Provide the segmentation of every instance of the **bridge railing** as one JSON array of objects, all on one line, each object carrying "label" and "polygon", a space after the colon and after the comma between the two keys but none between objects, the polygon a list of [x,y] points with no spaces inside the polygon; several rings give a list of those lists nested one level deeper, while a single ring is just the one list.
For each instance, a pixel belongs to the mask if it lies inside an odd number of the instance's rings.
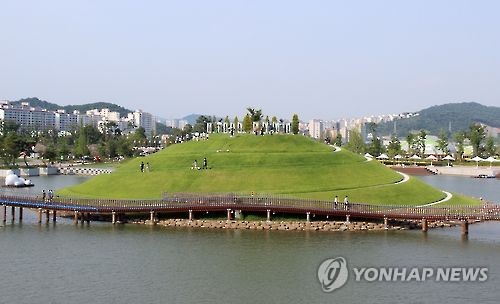
[{"label": "bridge railing", "polygon": [[49,201],[43,201],[41,196],[28,196],[0,195],[0,205],[9,202],[16,202],[20,205],[39,208],[58,208],[70,210],[77,210],[81,208],[91,208],[97,210],[109,209],[124,210],[131,212],[135,210],[142,211],[149,209],[154,210],[174,208],[205,207],[223,207],[233,209],[246,207],[251,208],[277,210],[285,210],[289,212],[306,212],[330,214],[351,214],[361,216],[376,216],[381,218],[402,217],[414,218],[418,217],[427,218],[437,217],[444,218],[471,218],[500,219],[500,206],[489,205],[477,206],[450,206],[442,207],[430,206],[426,207],[377,205],[357,203],[334,202],[322,200],[293,198],[276,195],[266,195],[218,194],[175,193],[177,194],[164,194],[162,199],[141,200],[137,199],[106,199],[72,198],[55,197]]}]

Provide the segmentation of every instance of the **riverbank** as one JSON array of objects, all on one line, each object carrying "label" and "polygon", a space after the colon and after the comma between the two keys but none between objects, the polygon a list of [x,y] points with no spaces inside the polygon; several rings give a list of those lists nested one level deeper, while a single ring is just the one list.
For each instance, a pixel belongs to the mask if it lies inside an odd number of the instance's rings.
[{"label": "riverbank", "polygon": [[481,167],[469,166],[437,167],[432,167],[428,166],[426,169],[436,174],[441,175],[454,175],[465,176],[476,177],[481,175],[484,176],[495,176],[498,178],[500,175],[500,168],[496,167]]},{"label": "riverbank", "polygon": [[0,169],[0,178],[6,177],[9,171],[11,171],[18,176],[29,177],[36,176],[59,175],[79,175],[92,176],[102,174],[110,174],[113,170],[109,168],[77,167],[69,166],[55,167],[57,166],[49,166],[47,167],[19,168],[17,169]]},{"label": "riverbank", "polygon": [[[394,230],[407,230],[422,229],[421,222],[408,220],[402,221],[397,221],[389,220],[386,227],[383,223],[354,221],[349,222],[339,221],[314,221],[310,222],[302,221],[255,221],[233,220],[229,221],[225,220],[213,220],[203,219],[199,220],[175,219],[165,219],[153,223],[149,220],[129,221],[134,224],[149,225],[155,224],[167,227],[184,227],[214,229],[231,229],[254,230],[268,230],[291,231],[371,231]],[[433,222],[428,222],[428,228],[440,228],[453,227],[459,224],[452,221],[435,221]]]},{"label": "riverbank", "polygon": [[500,176],[500,168],[496,167],[486,167],[464,166],[455,166],[451,167],[443,166],[427,166],[423,167],[413,166],[389,166],[394,170],[403,173],[416,176],[437,175],[450,175],[457,176],[476,177],[480,175],[487,176],[496,176],[498,179]]}]

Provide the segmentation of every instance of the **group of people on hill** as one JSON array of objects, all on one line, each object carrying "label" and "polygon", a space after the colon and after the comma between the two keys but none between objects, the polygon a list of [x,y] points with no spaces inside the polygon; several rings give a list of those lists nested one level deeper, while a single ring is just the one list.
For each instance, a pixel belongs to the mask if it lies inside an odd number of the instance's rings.
[{"label": "group of people on hill", "polygon": [[199,167],[198,164],[197,160],[195,159],[193,163],[192,164],[191,169],[194,170],[208,169],[208,162],[206,156],[203,160],[203,162],[202,167]]},{"label": "group of people on hill", "polygon": [[[335,209],[339,209],[350,210],[350,203],[348,199],[348,196],[346,195],[343,202],[344,203],[339,203],[338,196],[335,196],[333,204],[333,208]],[[339,205],[342,204],[343,204],[343,208],[339,208]]]},{"label": "group of people on hill", "polygon": [[140,171],[143,172],[147,171],[148,173],[150,170],[150,165],[148,161],[145,165],[144,162],[141,162],[140,167]]}]

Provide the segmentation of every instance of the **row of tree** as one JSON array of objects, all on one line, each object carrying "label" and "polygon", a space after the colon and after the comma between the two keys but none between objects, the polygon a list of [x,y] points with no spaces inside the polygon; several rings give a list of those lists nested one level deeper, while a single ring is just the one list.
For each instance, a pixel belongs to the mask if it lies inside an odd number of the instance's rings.
[{"label": "row of tree", "polygon": [[[455,143],[456,151],[455,151],[457,159],[462,159],[466,140],[468,140],[473,149],[473,156],[478,156],[486,157],[498,155],[499,151],[495,144],[494,138],[486,134],[485,127],[480,124],[471,124],[467,131],[460,132],[453,134],[453,139]],[[398,154],[403,154],[403,148],[399,139],[396,135],[392,136],[387,146],[383,145],[382,140],[378,137],[375,124],[368,124],[367,129],[372,135],[371,142],[366,143],[359,131],[355,130],[350,131],[349,136],[349,140],[345,147],[353,152],[362,154],[367,153],[376,156],[386,152],[390,158]],[[406,136],[407,148],[406,150],[408,154],[416,154],[423,157],[425,153],[427,134],[426,130],[421,130],[417,133],[410,133]],[[442,129],[439,133],[435,147],[444,154],[450,154],[450,135]]]},{"label": "row of tree", "polygon": [[[282,123],[285,121],[282,119],[278,119],[275,115],[271,118],[268,116],[264,116],[261,109],[257,109],[249,107],[246,114],[241,122],[242,126],[243,132],[250,133],[254,131],[254,123],[258,123],[260,127],[262,122],[264,122],[270,125],[278,123],[278,122]],[[215,116],[200,115],[197,119],[196,122],[192,128],[192,131],[202,133],[207,132],[207,124],[211,122],[213,126],[218,122],[223,122],[229,125],[232,123],[236,126],[240,123],[238,116],[234,117],[235,118],[231,121],[228,115],[223,119],[219,119]],[[299,134],[299,118],[297,114],[294,114],[292,118],[292,134]]]},{"label": "row of tree", "polygon": [[114,158],[118,156],[130,157],[136,152],[132,147],[145,144],[147,140],[144,129],[140,127],[133,133],[127,136],[123,135],[115,129],[109,126],[101,133],[95,126],[89,125],[79,127],[70,132],[59,133],[54,130],[39,131],[22,129],[14,123],[9,121],[0,121],[0,158],[5,166],[9,166],[16,165],[16,161],[20,156],[24,156],[25,160],[25,165],[28,166],[27,157],[37,152],[41,158],[53,161],[62,159],[77,158],[85,156],[99,156],[102,158]]}]

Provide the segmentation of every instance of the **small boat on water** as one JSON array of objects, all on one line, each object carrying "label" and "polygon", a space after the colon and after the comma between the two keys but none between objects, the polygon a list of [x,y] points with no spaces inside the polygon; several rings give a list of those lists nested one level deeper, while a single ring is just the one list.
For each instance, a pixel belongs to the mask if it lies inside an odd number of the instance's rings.
[{"label": "small boat on water", "polygon": [[17,188],[32,187],[36,185],[31,183],[30,184],[26,184],[12,185],[2,185],[2,187],[11,188]]},{"label": "small boat on water", "polygon": [[19,177],[11,170],[9,170],[5,179],[5,183],[4,187],[11,187],[18,188],[27,187],[31,187],[35,185],[30,181],[32,180],[21,178],[23,177]]},{"label": "small boat on water", "polygon": [[496,178],[496,176],[494,175],[480,174],[476,176],[471,176],[474,178]]}]

